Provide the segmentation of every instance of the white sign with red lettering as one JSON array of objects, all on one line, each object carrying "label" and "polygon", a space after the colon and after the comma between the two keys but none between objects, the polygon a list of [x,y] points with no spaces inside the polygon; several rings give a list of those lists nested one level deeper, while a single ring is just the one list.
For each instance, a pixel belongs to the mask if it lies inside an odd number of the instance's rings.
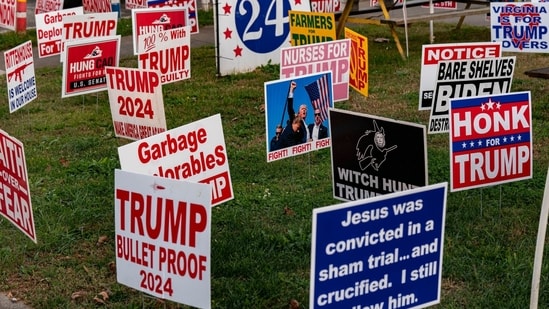
[{"label": "white sign with red lettering", "polygon": [[23,145],[21,142],[4,131],[0,129],[0,175],[2,175],[2,180],[0,188],[0,214],[21,230],[24,234],[37,243],[28,179],[25,155]]},{"label": "white sign with red lettering", "polygon": [[116,35],[118,16],[116,12],[109,13],[93,13],[81,15],[73,15],[63,18],[62,41],[61,54],[60,58],[63,62],[66,42],[71,42],[75,40],[90,38],[95,38],[112,36]]},{"label": "white sign with red lettering", "polygon": [[83,14],[83,8],[80,7],[35,15],[36,28],[37,34],[37,42],[39,58],[47,57],[61,54],[61,42],[63,30],[63,19],[68,16],[74,15]]},{"label": "white sign with red lettering", "polygon": [[121,169],[151,175],[175,179],[212,184],[212,207],[234,198],[220,113],[207,118],[164,132],[148,138],[119,147],[118,150]]},{"label": "white sign with red lettering", "polygon": [[57,11],[62,10],[64,2],[63,0],[36,0],[35,13],[36,14],[40,14],[44,13]]},{"label": "white sign with red lettering", "polygon": [[154,135],[158,133],[166,131],[166,124],[162,90],[159,72],[134,68],[114,67],[107,67],[106,70],[107,87],[112,117],[116,136],[136,140],[143,139]]},{"label": "white sign with red lettering", "polygon": [[161,84],[167,84],[191,78],[191,65],[190,54],[191,50],[190,45],[191,44],[190,37],[191,36],[190,27],[184,27],[182,28],[176,28],[165,31],[139,36],[138,49],[143,52],[138,55],[138,68],[145,70],[156,70],[161,73],[160,78]]},{"label": "white sign with red lettering", "polygon": [[187,9],[182,7],[163,7],[159,8],[132,9],[132,33],[134,54],[138,55],[138,41],[140,41],[142,36],[175,28],[181,28],[189,25],[188,18]]},{"label": "white sign with red lettering", "polygon": [[497,57],[501,57],[502,51],[500,42],[481,42],[479,43],[462,43],[440,44],[433,44],[423,45],[422,52],[422,60],[419,97],[419,110],[431,110],[437,79],[437,73],[438,63],[441,61],[489,58]]},{"label": "white sign with red lettering", "polygon": [[37,98],[37,88],[34,67],[32,42],[30,40],[12,49],[8,50],[4,54],[8,92],[9,109],[11,113],[19,109]]},{"label": "white sign with red lettering", "polygon": [[211,308],[211,272],[210,268],[211,236],[211,224],[210,185],[193,183],[168,179],[118,170],[115,170],[115,218],[117,282],[153,296],[200,308]]},{"label": "white sign with red lettering", "polygon": [[5,28],[11,30],[15,30],[16,24],[16,10],[17,0],[0,0],[0,28]]},{"label": "white sign with red lettering", "polygon": [[350,63],[351,39],[342,39],[340,40],[296,46],[281,48],[280,71],[280,78],[283,79],[327,71],[331,71],[333,78],[333,100],[334,102],[347,100],[349,95],[349,81]]}]

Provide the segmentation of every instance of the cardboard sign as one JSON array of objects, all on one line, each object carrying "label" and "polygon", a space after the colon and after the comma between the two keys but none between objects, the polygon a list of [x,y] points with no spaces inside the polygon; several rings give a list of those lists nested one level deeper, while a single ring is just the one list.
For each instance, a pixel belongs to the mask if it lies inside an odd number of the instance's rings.
[{"label": "cardboard sign", "polygon": [[147,1],[145,0],[126,0],[125,3],[125,9],[130,10],[136,9],[147,8]]},{"label": "cardboard sign", "polygon": [[425,126],[421,125],[342,110],[330,109],[330,125],[332,141],[332,174],[334,198],[346,201],[353,201],[428,185],[427,148]]},{"label": "cardboard sign", "polygon": [[501,57],[502,52],[501,47],[501,43],[497,42],[480,42],[478,43],[463,43],[441,44],[424,44],[422,48],[422,56],[419,99],[419,110],[430,110],[432,105],[437,77],[437,69],[439,61],[463,60],[468,59],[479,59]]},{"label": "cardboard sign", "polygon": [[333,79],[333,97],[334,102],[347,100],[349,95],[349,71],[350,45],[351,41],[346,39],[329,42],[283,48],[281,49],[280,72],[280,78],[282,79],[294,77],[327,71],[331,71]]},{"label": "cardboard sign", "polygon": [[447,183],[443,183],[373,198],[313,209],[309,308],[424,308],[440,302],[447,188]]},{"label": "cardboard sign", "polygon": [[16,226],[27,236],[36,243],[37,242],[28,179],[25,155],[23,145],[21,142],[4,131],[0,129],[0,174],[2,178],[2,186],[0,186],[0,214]]},{"label": "cardboard sign", "polygon": [[35,13],[35,15],[50,12],[58,11],[63,9],[64,0],[36,0]]},{"label": "cardboard sign", "polygon": [[344,30],[345,37],[351,39],[350,69],[349,76],[350,78],[349,85],[364,96],[368,96],[368,42],[366,37],[346,27]]},{"label": "cardboard sign", "polygon": [[132,31],[134,54],[138,56],[138,43],[141,39],[141,36],[176,28],[182,28],[189,25],[187,18],[188,14],[186,9],[181,7],[164,7],[160,8],[132,9]]},{"label": "cardboard sign", "polygon": [[140,173],[168,178],[210,184],[212,188],[212,207],[234,198],[220,114],[217,114],[204,119],[119,147],[118,151],[122,169]]},{"label": "cardboard sign", "polygon": [[[456,10],[457,8],[457,1],[453,1],[451,0],[449,1],[444,1],[432,3],[433,8],[436,9]],[[425,4],[420,7],[424,8],[430,8],[430,6],[429,4]]]},{"label": "cardboard sign", "polygon": [[8,50],[4,54],[8,94],[9,109],[11,113],[17,110],[37,98],[37,90],[34,66],[32,42],[30,40],[12,49]]},{"label": "cardboard sign", "polygon": [[277,64],[280,60],[280,48],[290,46],[289,16],[287,11],[292,10],[310,11],[310,5],[309,0],[293,1],[256,1],[250,2],[246,1],[228,0],[223,2],[215,3],[214,8],[215,24],[217,69],[220,76],[251,71],[257,67],[268,63]]},{"label": "cardboard sign", "polygon": [[139,46],[141,51],[138,56],[138,68],[145,70],[157,70],[160,74],[160,81],[162,85],[191,78],[191,55],[190,27],[182,27],[140,36]]},{"label": "cardboard sign", "polygon": [[134,140],[144,139],[167,130],[160,77],[158,71],[144,70],[134,68],[112,67],[106,67],[106,83],[108,91],[109,100],[115,133],[116,137],[123,137]]},{"label": "cardboard sign", "polygon": [[96,39],[83,39],[67,42],[63,67],[62,97],[67,97],[100,91],[107,89],[107,80],[105,68],[109,66],[118,66],[119,60],[119,53],[121,36],[119,35],[112,37],[100,37]]},{"label": "cardboard sign", "polygon": [[510,91],[516,62],[516,56],[508,57],[445,61],[438,62],[437,71],[437,81],[434,94],[429,123],[428,134],[445,133],[449,131],[449,125],[448,112],[451,98],[459,98],[495,94],[506,93]]},{"label": "cardboard sign", "polygon": [[492,42],[501,42],[503,51],[510,52],[528,52],[545,53],[549,52],[549,3],[543,2],[538,3],[522,2],[515,3],[495,2],[490,2],[490,16],[491,38]]},{"label": "cardboard sign", "polygon": [[0,0],[0,28],[5,28],[11,30],[16,30],[16,15],[17,1],[13,0]]},{"label": "cardboard sign", "polygon": [[329,108],[333,106],[332,91],[332,71],[306,75],[290,79],[283,79],[264,83],[265,92],[266,144],[267,162],[278,160],[320,149],[330,147],[329,126],[327,122]]},{"label": "cardboard sign", "polygon": [[36,28],[37,34],[37,43],[39,55],[40,58],[52,56],[61,54],[62,44],[61,42],[63,30],[63,21],[64,17],[74,15],[83,14],[83,8],[80,7],[35,15]]},{"label": "cardboard sign", "polygon": [[190,30],[192,34],[199,33],[198,13],[197,8],[196,0],[147,0],[147,7],[151,8],[174,7],[180,7],[186,9],[188,14],[187,19],[188,23],[187,26],[190,26]]},{"label": "cardboard sign", "polygon": [[290,39],[292,46],[296,46],[329,41],[333,41],[337,39],[336,32],[336,23],[334,13],[321,13],[298,11],[289,11],[290,27]]},{"label": "cardboard sign", "polygon": [[343,10],[345,6],[347,1],[335,0],[310,0],[311,10],[311,12],[332,13],[341,13]]},{"label": "cardboard sign", "polygon": [[211,190],[209,185],[174,180],[122,171],[115,169],[115,187],[114,200],[115,210],[116,260],[117,282],[153,296],[200,308],[211,308],[211,271],[210,267],[211,237],[211,217],[210,194]]},{"label": "cardboard sign", "polygon": [[517,92],[513,93],[469,98],[451,99],[450,118],[450,128],[451,191],[456,191],[532,178],[533,160],[531,105],[530,92]]},{"label": "cardboard sign", "polygon": [[[112,9],[111,0],[82,0],[83,9],[86,14],[91,13],[107,13],[112,12]],[[118,15],[118,13],[115,14]]]},{"label": "cardboard sign", "polygon": [[63,18],[62,43],[60,58],[62,62],[65,58],[64,53],[66,42],[84,39],[88,39],[112,36],[116,36],[118,18],[116,12],[110,13],[92,13],[81,15],[70,15]]}]

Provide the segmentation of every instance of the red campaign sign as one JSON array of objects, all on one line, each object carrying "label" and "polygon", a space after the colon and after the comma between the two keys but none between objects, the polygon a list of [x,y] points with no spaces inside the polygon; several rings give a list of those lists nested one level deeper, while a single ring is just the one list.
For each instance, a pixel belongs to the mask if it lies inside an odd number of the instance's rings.
[{"label": "red campaign sign", "polygon": [[23,145],[22,143],[5,132],[0,130],[0,206],[0,213],[11,222],[36,243],[36,236],[29,188],[27,171]]},{"label": "red campaign sign", "polygon": [[180,28],[188,25],[187,18],[187,11],[185,8],[177,7],[169,7],[165,8],[158,8],[136,9],[132,9],[133,33],[134,53],[137,54],[138,49],[137,47],[140,36],[167,30],[176,28]]},{"label": "red campaign sign", "polygon": [[65,97],[102,90],[107,88],[105,67],[110,66],[118,66],[120,36],[116,37],[105,38],[94,40],[84,40],[68,43],[66,47],[66,58],[63,64],[63,72],[64,76],[63,81],[62,97]]},{"label": "red campaign sign", "polygon": [[152,8],[160,8],[175,7],[179,7],[187,10],[188,14],[188,24],[191,28],[191,33],[199,33],[198,25],[198,21],[196,5],[196,0],[148,0],[147,3],[147,7]]},{"label": "red campaign sign", "polygon": [[84,12],[89,13],[103,13],[112,12],[111,0],[83,0],[82,2],[84,10]]},{"label": "red campaign sign", "polygon": [[11,30],[15,30],[16,20],[16,1],[14,0],[0,0],[0,28],[4,27]]},{"label": "red campaign sign", "polygon": [[456,191],[473,188],[504,183],[519,180],[532,178],[532,159],[531,104],[529,91],[505,94],[456,99],[451,100],[450,116],[451,172],[451,190]]}]

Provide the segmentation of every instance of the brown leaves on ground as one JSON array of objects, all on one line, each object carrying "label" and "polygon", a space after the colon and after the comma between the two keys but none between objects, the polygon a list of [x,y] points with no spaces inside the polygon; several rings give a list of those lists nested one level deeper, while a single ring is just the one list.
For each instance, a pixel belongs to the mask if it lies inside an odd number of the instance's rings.
[{"label": "brown leaves on ground", "polygon": [[99,237],[97,242],[97,246],[99,246],[107,242],[108,238],[108,236],[103,235]]},{"label": "brown leaves on ground", "polygon": [[8,292],[8,294],[6,295],[9,300],[14,303],[19,301],[19,299],[15,297],[12,293],[13,292]]},{"label": "brown leaves on ground", "polygon": [[295,213],[292,209],[287,206],[285,206],[284,209],[284,214],[290,216],[294,215]]},{"label": "brown leaves on ground", "polygon": [[300,304],[297,300],[293,299],[292,298],[289,302],[289,309],[298,309],[300,308]]}]

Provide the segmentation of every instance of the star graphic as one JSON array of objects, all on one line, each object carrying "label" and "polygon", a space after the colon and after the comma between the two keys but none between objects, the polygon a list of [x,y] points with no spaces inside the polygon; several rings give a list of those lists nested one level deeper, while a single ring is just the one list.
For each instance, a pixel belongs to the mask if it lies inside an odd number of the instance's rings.
[{"label": "star graphic", "polygon": [[501,107],[501,103],[499,102],[496,103],[496,108],[499,110]]},{"label": "star graphic", "polygon": [[518,135],[517,138],[519,141],[522,139],[521,135]]},{"label": "star graphic", "polygon": [[462,144],[462,148],[464,149],[468,146],[467,145],[464,141]]},{"label": "star graphic", "polygon": [[301,0],[295,0],[295,5],[301,5]]},{"label": "star graphic", "polygon": [[503,142],[506,143],[507,141],[507,137],[503,137]]},{"label": "star graphic", "polygon": [[232,8],[227,2],[224,7],[223,5],[224,14],[228,15],[229,14],[231,13],[231,8]]},{"label": "star graphic", "polygon": [[470,145],[471,148],[474,147],[474,142],[472,141],[471,140]]},{"label": "star graphic", "polygon": [[485,104],[488,106],[488,110],[494,109],[493,108],[493,106],[495,102],[494,103],[491,99],[491,97],[488,102]]},{"label": "star graphic", "polygon": [[237,45],[238,46],[234,49],[233,49],[235,56],[235,57],[242,56],[242,51],[243,49]]},{"label": "star graphic", "polygon": [[479,147],[482,146],[482,141],[480,140],[479,139],[478,144]]},{"label": "star graphic", "polygon": [[229,39],[232,38],[232,31],[227,27],[225,31],[223,32],[225,36],[225,39]]},{"label": "star graphic", "polygon": [[485,109],[485,105],[483,102],[481,105],[481,110],[484,111]]},{"label": "star graphic", "polygon": [[514,140],[514,136],[511,136],[510,139],[512,143]]}]

